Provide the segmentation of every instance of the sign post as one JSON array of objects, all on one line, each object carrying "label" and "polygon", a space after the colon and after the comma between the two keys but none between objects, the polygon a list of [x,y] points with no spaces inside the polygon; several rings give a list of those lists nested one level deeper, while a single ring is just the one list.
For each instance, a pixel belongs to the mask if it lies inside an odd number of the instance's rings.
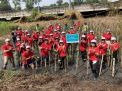
[{"label": "sign post", "polygon": [[78,43],[78,48],[77,46],[78,49],[76,61],[76,73],[77,75],[78,66],[79,54],[79,34],[66,34],[66,42],[70,44],[77,43]]}]

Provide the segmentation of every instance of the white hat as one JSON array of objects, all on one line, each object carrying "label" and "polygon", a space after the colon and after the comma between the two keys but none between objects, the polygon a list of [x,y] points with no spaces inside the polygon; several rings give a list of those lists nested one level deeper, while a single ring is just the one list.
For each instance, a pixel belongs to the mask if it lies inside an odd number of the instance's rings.
[{"label": "white hat", "polygon": [[28,34],[28,36],[32,34],[28,33],[27,36]]},{"label": "white hat", "polygon": [[116,38],[115,37],[111,37],[111,40],[116,40]]},{"label": "white hat", "polygon": [[64,41],[62,40],[58,41],[61,43]]},{"label": "white hat", "polygon": [[26,49],[31,48],[30,46],[26,46]]},{"label": "white hat", "polygon": [[105,40],[105,37],[102,36],[101,39],[104,40]]},{"label": "white hat", "polygon": [[62,34],[66,32],[62,31]]},{"label": "white hat", "polygon": [[7,38],[6,40],[5,38],[5,42],[7,42],[11,40]]},{"label": "white hat", "polygon": [[70,29],[73,29],[73,27],[70,27]]},{"label": "white hat", "polygon": [[97,41],[93,39],[92,41],[91,39],[91,43],[96,43]]},{"label": "white hat", "polygon": [[80,37],[84,38],[87,36],[83,35]]},{"label": "white hat", "polygon": [[17,38],[17,41],[21,40],[19,39],[21,38]]},{"label": "white hat", "polygon": [[44,37],[40,36],[39,36],[40,39]]},{"label": "white hat", "polygon": [[55,28],[54,31],[57,31]]},{"label": "white hat", "polygon": [[94,33],[93,29],[92,31],[91,29],[90,32],[91,34],[93,32]]}]

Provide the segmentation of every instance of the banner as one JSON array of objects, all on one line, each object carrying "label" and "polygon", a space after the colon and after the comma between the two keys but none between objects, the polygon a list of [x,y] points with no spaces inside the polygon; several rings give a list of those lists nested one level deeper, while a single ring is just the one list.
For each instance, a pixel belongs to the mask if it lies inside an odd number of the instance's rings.
[{"label": "banner", "polygon": [[66,42],[69,43],[79,43],[79,34],[66,34]]}]

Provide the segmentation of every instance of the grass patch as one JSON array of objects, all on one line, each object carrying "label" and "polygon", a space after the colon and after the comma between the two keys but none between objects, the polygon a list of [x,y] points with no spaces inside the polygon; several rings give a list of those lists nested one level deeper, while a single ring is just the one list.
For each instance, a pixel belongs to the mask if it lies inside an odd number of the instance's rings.
[{"label": "grass patch", "polygon": [[3,36],[9,33],[14,30],[18,27],[16,24],[9,22],[0,22],[0,30],[1,36]]}]

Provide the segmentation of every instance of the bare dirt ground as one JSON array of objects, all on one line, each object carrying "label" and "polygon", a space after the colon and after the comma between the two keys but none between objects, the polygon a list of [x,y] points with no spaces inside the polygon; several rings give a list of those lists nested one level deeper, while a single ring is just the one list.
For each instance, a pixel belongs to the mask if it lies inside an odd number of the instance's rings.
[{"label": "bare dirt ground", "polygon": [[[122,71],[119,64],[116,65],[116,74],[114,78],[112,77],[111,76],[111,72],[109,68],[106,68],[106,70],[103,70],[103,72],[101,76],[98,79],[94,80],[93,76],[91,72],[91,70],[88,76],[86,74],[86,65],[84,65],[81,61],[80,65],[81,64],[78,69],[78,70],[76,75],[75,65],[69,66],[66,73],[65,70],[58,70],[55,72],[53,68],[50,70],[51,69],[44,69],[46,68],[39,69],[35,71],[29,70],[31,71],[1,71],[0,78],[1,78],[0,83],[0,91],[122,91]],[[52,67],[53,67],[53,65],[51,65]]]}]

